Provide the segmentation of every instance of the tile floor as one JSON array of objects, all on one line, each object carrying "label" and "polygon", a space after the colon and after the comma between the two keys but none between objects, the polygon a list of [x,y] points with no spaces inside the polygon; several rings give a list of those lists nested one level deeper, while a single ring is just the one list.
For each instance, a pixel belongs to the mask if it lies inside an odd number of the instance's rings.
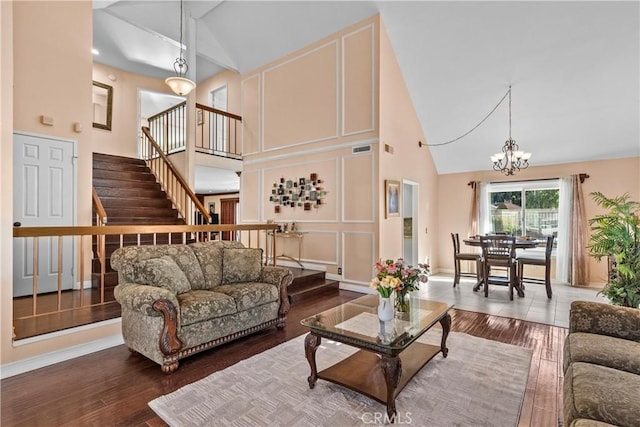
[{"label": "tile floor", "polygon": [[498,286],[489,286],[489,297],[484,298],[484,291],[472,292],[475,280],[467,278],[461,278],[460,284],[453,289],[453,276],[436,274],[430,277],[428,283],[422,286],[419,292],[421,297],[450,303],[458,309],[484,313],[500,316],[514,318],[562,327],[568,327],[570,306],[571,302],[575,300],[581,300],[607,302],[607,298],[596,294],[600,289],[571,287],[566,284],[552,282],[553,297],[549,300],[546,295],[545,286],[540,284],[525,284],[525,298],[520,298],[514,291],[514,301],[509,301],[508,287]]}]

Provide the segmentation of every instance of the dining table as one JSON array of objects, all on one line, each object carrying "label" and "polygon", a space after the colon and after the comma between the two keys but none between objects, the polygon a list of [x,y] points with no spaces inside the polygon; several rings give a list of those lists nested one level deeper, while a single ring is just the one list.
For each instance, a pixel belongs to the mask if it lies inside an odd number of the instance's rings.
[{"label": "dining table", "polygon": [[[531,249],[536,247],[543,242],[533,238],[516,238],[515,243],[516,249]],[[474,247],[481,247],[481,241],[479,236],[472,236],[462,240],[466,245]],[[478,291],[480,287],[484,285],[484,279],[482,275],[481,275],[479,280],[473,288],[473,291]],[[524,290],[520,287],[519,280],[516,280],[516,284],[515,288],[517,292],[520,297],[524,297]],[[483,260],[480,262],[484,262]]]}]

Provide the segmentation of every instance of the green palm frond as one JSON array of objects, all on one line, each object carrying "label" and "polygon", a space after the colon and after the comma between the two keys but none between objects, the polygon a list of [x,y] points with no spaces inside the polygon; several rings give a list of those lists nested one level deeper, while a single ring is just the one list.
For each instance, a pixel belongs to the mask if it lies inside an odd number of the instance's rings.
[{"label": "green palm frond", "polygon": [[608,211],[595,216],[589,220],[591,234],[587,248],[592,256],[599,261],[604,257],[615,257],[617,273],[604,288],[602,293],[614,304],[636,307],[640,307],[640,203],[631,200],[628,193],[610,199],[598,191],[591,194],[594,201]]}]

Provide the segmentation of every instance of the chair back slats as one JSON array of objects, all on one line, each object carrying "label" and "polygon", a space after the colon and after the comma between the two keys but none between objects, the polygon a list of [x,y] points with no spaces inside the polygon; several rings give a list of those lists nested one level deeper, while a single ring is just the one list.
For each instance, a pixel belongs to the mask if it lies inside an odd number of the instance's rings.
[{"label": "chair back slats", "polygon": [[515,259],[515,237],[502,235],[492,235],[488,236],[480,236],[482,250],[485,260],[496,259]]},{"label": "chair back slats", "polygon": [[550,261],[551,257],[552,249],[553,249],[554,235],[549,235],[551,236],[547,236],[547,241],[545,251],[545,260]]},{"label": "chair back slats", "polygon": [[457,233],[451,233],[452,242],[453,242],[454,251],[454,255],[459,254],[460,252],[459,234]]}]

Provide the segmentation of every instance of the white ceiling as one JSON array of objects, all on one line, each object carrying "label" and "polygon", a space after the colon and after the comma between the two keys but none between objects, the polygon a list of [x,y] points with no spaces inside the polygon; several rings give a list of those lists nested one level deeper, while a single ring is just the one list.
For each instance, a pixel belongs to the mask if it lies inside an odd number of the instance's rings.
[{"label": "white ceiling", "polygon": [[[451,140],[467,132],[483,119],[512,85],[512,135],[523,150],[532,152],[531,164],[541,165],[640,155],[640,3],[636,1],[565,1],[498,2],[420,1],[318,1],[187,1],[184,5],[190,28],[196,27],[196,80],[200,81],[226,68],[244,73],[380,12],[398,60],[428,143],[433,144]],[[136,1],[94,2],[94,46],[101,52],[94,60],[125,70],[157,77],[167,77],[173,73],[172,64],[178,55],[179,23],[179,2],[172,1]],[[439,174],[491,169],[489,156],[500,150],[508,135],[508,109],[505,101],[484,123],[468,136],[453,144],[430,148]]]}]

